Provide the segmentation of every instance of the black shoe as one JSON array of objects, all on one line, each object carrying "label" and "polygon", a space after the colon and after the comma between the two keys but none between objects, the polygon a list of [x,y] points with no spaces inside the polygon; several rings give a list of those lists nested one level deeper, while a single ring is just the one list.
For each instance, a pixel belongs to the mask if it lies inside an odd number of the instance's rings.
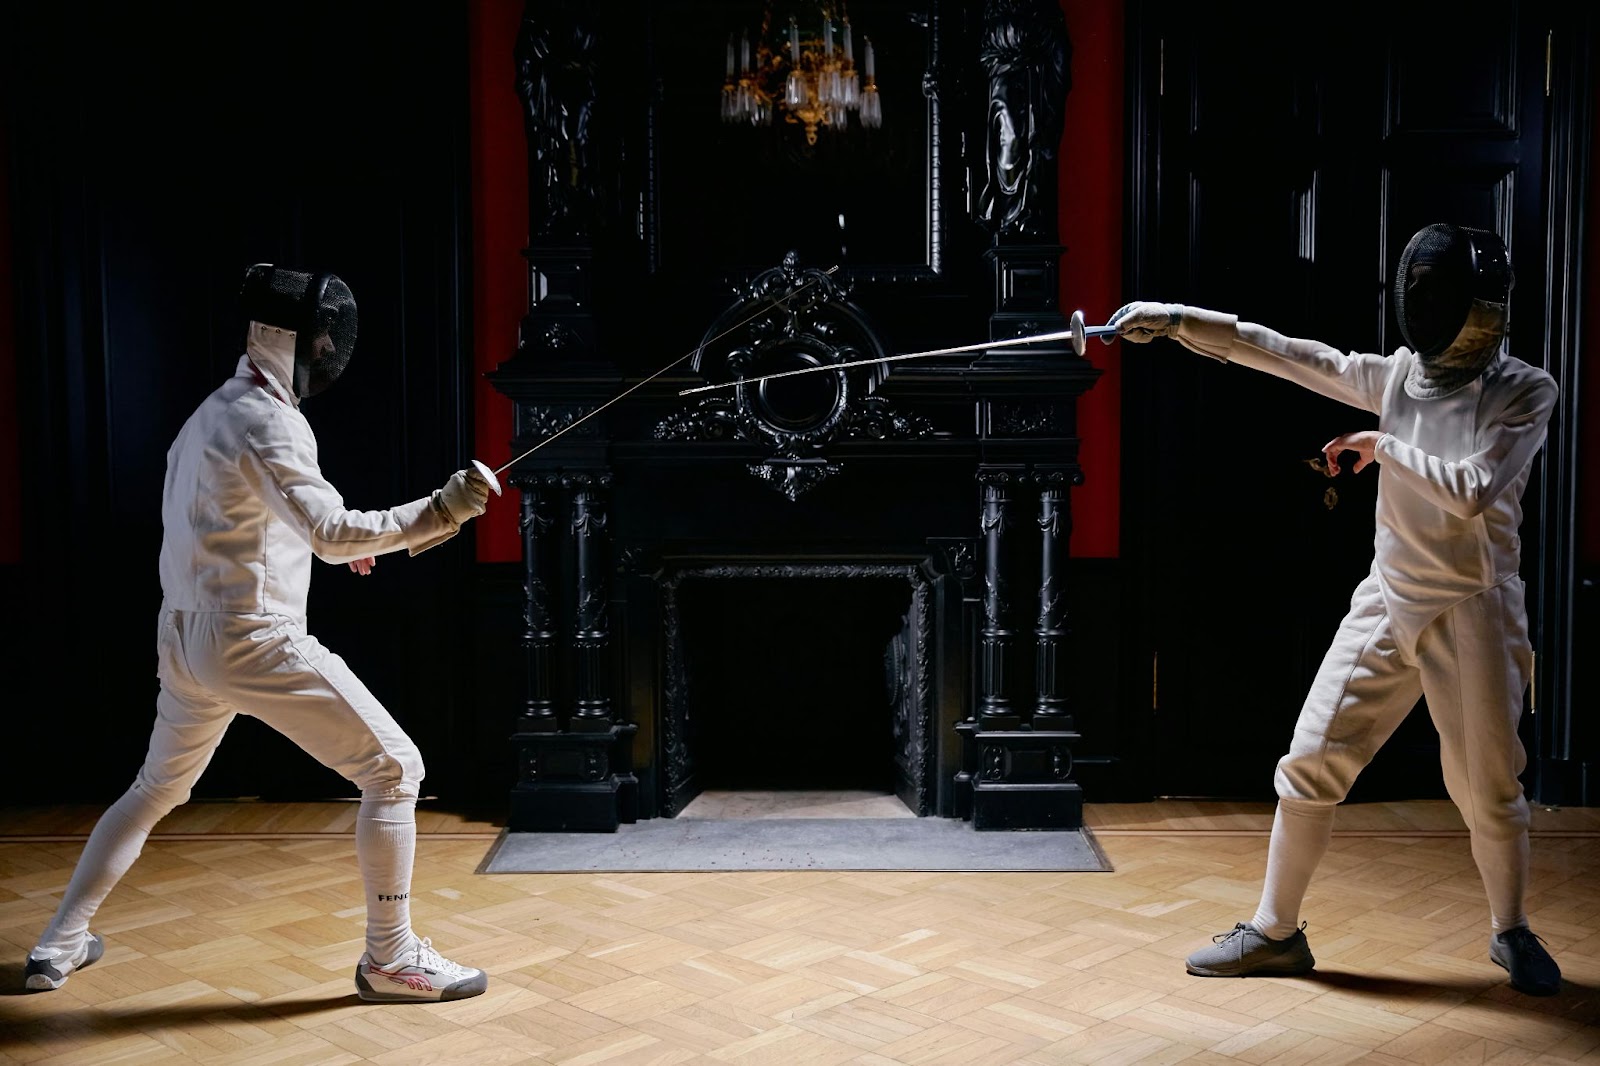
[{"label": "black shoe", "polygon": [[1524,925],[1490,937],[1490,959],[1509,972],[1511,987],[1525,994],[1537,996],[1549,996],[1558,994],[1561,988],[1561,977],[1558,965],[1543,946],[1543,940]]}]

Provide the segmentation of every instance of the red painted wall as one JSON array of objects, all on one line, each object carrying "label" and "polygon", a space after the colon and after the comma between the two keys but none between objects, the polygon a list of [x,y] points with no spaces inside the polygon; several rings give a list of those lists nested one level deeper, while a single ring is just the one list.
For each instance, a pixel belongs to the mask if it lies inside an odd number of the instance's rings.
[{"label": "red painted wall", "polygon": [[[483,377],[515,352],[520,320],[527,309],[526,272],[522,253],[528,239],[528,155],[521,106],[515,87],[514,50],[523,7],[523,0],[472,0],[469,12],[469,74],[472,223],[472,269],[474,366],[479,376],[474,386],[475,456],[495,469],[509,460],[513,430],[513,404]],[[491,497],[488,510],[475,524],[477,559],[483,562],[513,562],[521,559],[518,519],[519,493],[507,487],[503,497]]]},{"label": "red painted wall", "polygon": [[[1065,248],[1061,264],[1061,307],[1066,314],[1080,308],[1089,324],[1103,324],[1121,304],[1123,205],[1124,60],[1122,3],[1102,0],[1060,0],[1072,45],[1072,87],[1065,101],[1063,140],[1058,158],[1060,239]],[[1085,356],[1104,373],[1080,402],[1078,418],[1084,484],[1072,490],[1072,557],[1117,557],[1120,543],[1120,444],[1121,424],[1120,341],[1108,346],[1091,340]]]}]

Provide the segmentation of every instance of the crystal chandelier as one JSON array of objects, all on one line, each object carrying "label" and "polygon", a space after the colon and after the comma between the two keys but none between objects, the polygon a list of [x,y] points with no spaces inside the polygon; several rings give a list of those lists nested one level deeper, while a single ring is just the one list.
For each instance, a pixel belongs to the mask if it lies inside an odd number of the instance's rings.
[{"label": "crystal chandelier", "polygon": [[874,51],[870,38],[863,37],[862,68],[856,67],[853,33],[848,14],[825,6],[818,10],[818,22],[802,28],[797,16],[791,15],[781,42],[769,40],[772,19],[769,7],[753,49],[747,30],[729,36],[721,112],[724,123],[768,125],[780,110],[787,122],[802,125],[808,145],[816,145],[818,128],[845,129],[853,112],[862,128],[874,129],[882,126],[882,104],[875,81]]}]

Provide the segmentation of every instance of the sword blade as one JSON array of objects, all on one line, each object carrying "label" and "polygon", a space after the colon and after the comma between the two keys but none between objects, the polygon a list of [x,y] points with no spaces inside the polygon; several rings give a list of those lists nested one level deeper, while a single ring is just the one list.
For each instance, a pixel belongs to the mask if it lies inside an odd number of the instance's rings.
[{"label": "sword blade", "polygon": [[[694,387],[680,391],[678,395],[683,396],[815,372],[844,370],[858,367],[914,359],[1065,340],[1071,342],[1076,332],[1072,329],[1048,333],[867,359],[805,367]],[[1082,335],[1086,337],[1117,332],[1110,325],[1083,328]]]}]

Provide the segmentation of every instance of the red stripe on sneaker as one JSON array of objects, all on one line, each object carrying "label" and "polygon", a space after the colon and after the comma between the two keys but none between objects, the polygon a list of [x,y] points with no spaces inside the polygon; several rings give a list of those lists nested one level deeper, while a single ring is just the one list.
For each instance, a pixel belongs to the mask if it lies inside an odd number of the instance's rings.
[{"label": "red stripe on sneaker", "polygon": [[433,985],[423,975],[412,973],[407,973],[402,970],[389,971],[373,966],[370,972],[387,978],[393,983],[405,985],[412,990],[433,991]]}]

